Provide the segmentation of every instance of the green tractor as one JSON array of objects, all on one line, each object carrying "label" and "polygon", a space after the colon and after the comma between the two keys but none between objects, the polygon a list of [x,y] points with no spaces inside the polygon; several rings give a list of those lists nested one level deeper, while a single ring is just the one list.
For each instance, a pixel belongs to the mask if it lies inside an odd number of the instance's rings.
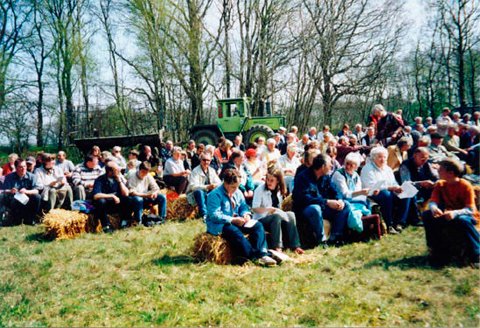
[{"label": "green tractor", "polygon": [[244,145],[246,145],[251,142],[256,142],[259,137],[271,138],[274,134],[281,126],[285,126],[285,118],[280,116],[272,116],[269,102],[265,107],[265,116],[255,117],[250,117],[251,107],[251,98],[244,98],[222,99],[217,100],[217,124],[207,125],[196,125],[190,129],[191,138],[197,143],[201,143],[215,145],[218,138],[224,136],[232,141],[237,134],[243,134]]}]

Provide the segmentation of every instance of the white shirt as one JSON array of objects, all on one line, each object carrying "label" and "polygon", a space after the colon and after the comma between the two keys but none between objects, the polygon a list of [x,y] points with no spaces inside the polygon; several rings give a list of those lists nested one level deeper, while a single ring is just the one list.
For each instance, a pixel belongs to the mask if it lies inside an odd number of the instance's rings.
[{"label": "white shirt", "polygon": [[[264,183],[255,188],[252,204],[252,208],[259,208],[272,207],[271,191],[266,189],[266,184]],[[254,213],[253,219],[258,220],[269,215],[268,211],[263,213]],[[279,206],[282,204],[283,198],[280,192],[278,191],[277,196],[279,200]]]},{"label": "white shirt", "polygon": [[51,175],[50,173],[49,175],[43,167],[39,168],[35,171],[35,173],[37,177],[37,186],[38,186],[40,190],[50,187],[50,184],[54,181],[58,181],[61,176],[62,179],[60,180],[66,183],[67,182],[62,168],[57,166],[53,166]]},{"label": "white shirt", "polygon": [[135,191],[133,192],[144,194],[142,193],[146,193],[150,191],[154,192],[158,192],[159,188],[153,177],[149,174],[148,174],[142,179],[138,176],[138,172],[136,172],[136,173],[129,176],[127,184],[128,187],[130,192]]},{"label": "white shirt", "polygon": [[[345,198],[350,198],[356,200],[366,201],[366,196],[364,195],[360,195],[353,198],[352,195],[353,191],[349,189],[348,186],[345,176],[338,171],[337,171],[333,174],[332,179],[332,181],[337,187]],[[354,172],[352,177],[355,184],[355,189],[354,191],[358,191],[362,190],[362,181],[360,177],[357,172]]]},{"label": "white shirt", "polygon": [[164,171],[164,176],[169,175],[176,173],[180,173],[184,171],[185,171],[183,163],[183,160],[179,159],[178,161],[175,161],[172,156],[171,158],[170,158],[166,161]]},{"label": "white shirt", "polygon": [[382,170],[379,169],[373,161],[372,161],[365,165],[361,172],[361,177],[362,183],[364,188],[374,188],[377,183],[383,181],[382,189],[386,189],[393,186],[399,186],[395,179],[394,174],[391,168],[385,163]]},{"label": "white shirt", "polygon": [[[295,155],[294,155],[291,160],[288,156],[288,151],[287,153],[281,156],[280,157],[277,162],[276,167],[281,168],[284,173],[285,176],[294,176],[297,168],[301,165],[300,159]],[[293,174],[291,173],[285,173],[285,170],[290,170],[294,172]]]}]

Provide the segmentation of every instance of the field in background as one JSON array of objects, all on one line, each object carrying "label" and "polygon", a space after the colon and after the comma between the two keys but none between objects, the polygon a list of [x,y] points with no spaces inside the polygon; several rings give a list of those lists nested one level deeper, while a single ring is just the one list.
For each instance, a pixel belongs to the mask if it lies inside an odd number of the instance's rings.
[{"label": "field in background", "polygon": [[479,326],[479,271],[471,268],[447,267],[435,270],[428,265],[423,229],[412,227],[398,236],[388,236],[379,241],[347,245],[340,248],[317,248],[300,257],[297,264],[290,263],[272,268],[263,268],[248,264],[244,266],[220,266],[209,263],[195,263],[189,255],[194,236],[205,229],[200,221],[172,222],[152,228],[137,227],[110,234],[88,234],[72,240],[50,242],[43,239],[43,227],[18,226],[0,229],[0,326],[294,326]]}]

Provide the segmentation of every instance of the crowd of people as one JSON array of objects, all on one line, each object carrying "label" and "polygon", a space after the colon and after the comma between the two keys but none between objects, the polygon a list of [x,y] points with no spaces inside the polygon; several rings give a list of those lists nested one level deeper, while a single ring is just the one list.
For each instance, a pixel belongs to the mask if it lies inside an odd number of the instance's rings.
[{"label": "crowd of people", "polygon": [[[371,214],[373,204],[378,204],[389,234],[398,234],[408,225],[424,225],[428,244],[437,260],[442,257],[439,244],[445,227],[457,231],[465,245],[465,252],[472,263],[478,263],[479,251],[478,214],[472,185],[462,177],[468,175],[478,179],[480,112],[462,115],[445,107],[437,119],[416,117],[413,124],[408,124],[401,110],[388,113],[382,105],[375,105],[366,127],[357,123],[352,131],[346,123],[335,137],[326,125],[319,131],[312,126],[306,134],[300,135],[294,125],[289,132],[282,126],[272,138],[259,137],[255,142],[244,144],[240,134],[231,141],[222,137],[215,145],[197,144],[191,139],[184,150],[168,140],[159,150],[146,145],[128,152],[128,160],[124,158],[120,146],[103,152],[96,146],[86,155],[83,162],[75,166],[61,150],[56,156],[42,153],[24,160],[12,153],[2,169],[1,215],[9,209],[11,221],[2,224],[34,223],[40,214],[55,208],[71,209],[77,202],[89,201],[106,231],[110,230],[107,214],[116,212],[122,216],[123,222],[130,220],[147,225],[156,224],[155,220],[146,222],[143,209],[157,204],[159,221],[165,217],[167,199],[159,190],[164,186],[179,194],[186,194],[189,203],[197,207],[208,233],[221,236],[229,242],[238,262],[252,260],[263,265],[274,265],[286,258],[285,250],[289,249],[298,254],[304,254],[305,243],[300,237],[313,241],[313,245],[344,243],[350,233],[363,231],[362,217]],[[292,194],[293,211],[282,211],[282,201]],[[414,195],[407,193],[404,186],[413,186],[419,191]],[[329,234],[325,233],[324,220],[329,220],[331,227]],[[421,214],[418,204],[428,204],[428,209]]]}]

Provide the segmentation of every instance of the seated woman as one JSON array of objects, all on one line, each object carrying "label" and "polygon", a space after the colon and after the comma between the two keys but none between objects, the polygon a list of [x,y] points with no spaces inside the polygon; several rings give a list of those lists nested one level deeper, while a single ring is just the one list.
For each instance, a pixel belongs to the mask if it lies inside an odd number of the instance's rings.
[{"label": "seated woman", "polygon": [[408,154],[407,152],[412,145],[411,139],[407,137],[403,137],[398,140],[397,145],[392,145],[387,147],[388,153],[387,164],[394,172],[398,170],[401,166],[402,162],[408,158]]},{"label": "seated woman", "polygon": [[59,167],[55,165],[55,155],[44,153],[42,156],[42,167],[36,170],[35,173],[37,177],[37,186],[41,193],[43,209],[47,212],[55,208],[64,208],[70,210],[73,200],[73,192],[65,177],[63,170]]},{"label": "seated woman", "polygon": [[224,138],[220,138],[218,142],[219,144],[218,148],[215,149],[214,154],[220,161],[222,165],[228,162],[232,153],[231,149],[233,145],[233,143],[229,140]]},{"label": "seated woman", "polygon": [[[453,250],[458,250],[459,244],[465,247],[465,254],[470,262],[478,266],[479,259],[480,237],[477,228],[479,224],[480,214],[476,208],[474,191],[470,183],[460,177],[464,169],[462,164],[452,159],[446,159],[439,162],[440,167],[438,172],[440,179],[435,186],[429,204],[429,210],[423,213],[423,219],[425,230],[427,245],[431,251],[431,256],[432,264],[439,265],[447,263],[451,256],[459,254],[452,254]],[[458,235],[460,239],[454,240],[450,238],[453,235]]]},{"label": "seated woman", "polygon": [[[367,197],[370,191],[370,188],[363,188],[362,181],[358,175],[357,170],[361,163],[363,158],[358,153],[349,153],[345,159],[344,167],[341,168],[334,173],[332,177],[332,181],[338,188],[346,199],[351,203],[361,203],[368,207],[369,207]],[[381,191],[375,190],[371,193],[375,196]]]},{"label": "seated woman", "polygon": [[337,161],[336,156],[337,158],[337,148],[335,147],[330,146],[326,148],[326,153],[332,160],[332,165],[330,170],[328,173],[328,175],[332,176],[335,171],[341,168],[341,164]]},{"label": "seated woman", "polygon": [[[231,248],[237,263],[241,263],[247,260],[257,260],[259,264],[269,266],[276,265],[276,261],[270,257],[267,247],[265,232],[261,223],[257,223],[252,226],[246,225],[252,218],[250,211],[242,192],[238,189],[240,184],[241,178],[240,173],[234,169],[229,169],[224,172],[224,183],[210,193],[207,200],[207,216],[206,220],[207,232],[213,235],[220,235],[227,240]],[[249,234],[249,240],[245,238],[244,233]]]},{"label": "seated woman", "polygon": [[[360,232],[363,231],[362,216],[371,214],[370,204],[367,198],[370,192],[370,188],[363,188],[361,179],[357,172],[356,172],[364,158],[359,153],[350,153],[345,157],[344,166],[335,172],[332,177],[332,181],[340,191],[345,199],[351,204],[352,208],[353,218],[349,218],[348,223],[348,227]],[[375,196],[379,195],[380,190],[373,190],[372,195]]]},{"label": "seated woman", "polygon": [[372,195],[370,198],[380,205],[382,216],[388,228],[388,233],[395,234],[402,231],[407,219],[410,201],[410,198],[404,198],[402,199],[396,196],[404,191],[398,184],[394,176],[392,169],[386,165],[388,152],[384,147],[376,147],[371,150],[370,157],[372,160],[365,165],[361,172],[361,178],[364,188],[379,189],[380,191],[376,196]]},{"label": "seated woman", "polygon": [[166,161],[164,170],[164,174],[163,179],[168,187],[174,187],[177,193],[180,194],[185,193],[188,185],[188,177],[190,174],[190,170],[185,170],[183,160],[180,158],[182,150],[180,147],[174,147],[172,156]]},{"label": "seated woman", "polygon": [[255,214],[253,218],[259,221],[263,224],[265,230],[269,232],[271,237],[271,247],[276,251],[282,252],[283,247],[282,236],[283,231],[287,237],[288,243],[286,246],[298,254],[304,253],[300,246],[300,242],[296,224],[295,214],[292,212],[285,212],[279,208],[287,191],[283,176],[282,169],[273,167],[270,167],[266,176],[266,183],[262,184],[255,190],[254,195],[252,209]]},{"label": "seated woman", "polygon": [[243,192],[244,196],[250,203],[253,197],[253,193],[254,187],[250,173],[246,168],[243,163],[244,159],[244,153],[239,150],[235,150],[232,154],[228,163],[224,164],[222,170],[221,174],[219,175],[220,179],[224,179],[224,175],[227,170],[232,169],[236,169],[240,174],[241,178],[240,182],[239,189]]},{"label": "seated woman", "polygon": [[247,159],[244,163],[244,165],[250,173],[251,174],[253,183],[255,188],[259,185],[261,184],[264,179],[264,169],[260,167],[260,164],[257,155],[256,150],[253,148],[249,148],[245,153],[245,155]]}]

